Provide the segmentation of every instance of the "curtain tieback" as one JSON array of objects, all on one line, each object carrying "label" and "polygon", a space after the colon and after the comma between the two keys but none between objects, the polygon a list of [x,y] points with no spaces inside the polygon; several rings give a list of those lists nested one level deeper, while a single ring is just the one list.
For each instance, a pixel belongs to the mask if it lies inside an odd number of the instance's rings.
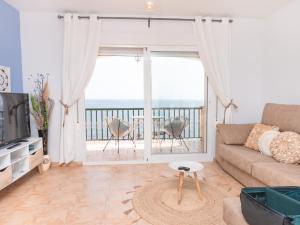
[{"label": "curtain tieback", "polygon": [[227,109],[232,106],[236,109],[239,107],[235,104],[233,99],[231,99],[230,103],[225,106],[225,109]]},{"label": "curtain tieback", "polygon": [[77,100],[73,103],[71,105],[65,104],[61,99],[60,102],[61,104],[64,108],[64,113],[63,124],[63,128],[65,124],[65,119],[68,114],[69,114],[69,109],[74,105],[77,103],[78,105],[78,100]]},{"label": "curtain tieback", "polygon": [[224,125],[226,121],[225,122],[226,118],[226,113],[228,109],[232,106],[235,108],[233,109],[237,109],[238,107],[234,102],[234,101],[232,98],[230,102],[228,103],[230,104],[227,104],[224,108],[224,116],[223,121]]}]

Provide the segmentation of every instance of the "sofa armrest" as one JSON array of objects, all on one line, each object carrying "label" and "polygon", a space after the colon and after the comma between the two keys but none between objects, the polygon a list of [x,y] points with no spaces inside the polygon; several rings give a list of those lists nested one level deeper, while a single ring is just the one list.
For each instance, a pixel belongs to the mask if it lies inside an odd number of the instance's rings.
[{"label": "sofa armrest", "polygon": [[255,124],[218,124],[217,127],[217,144],[237,145],[244,145],[248,137],[250,132]]}]

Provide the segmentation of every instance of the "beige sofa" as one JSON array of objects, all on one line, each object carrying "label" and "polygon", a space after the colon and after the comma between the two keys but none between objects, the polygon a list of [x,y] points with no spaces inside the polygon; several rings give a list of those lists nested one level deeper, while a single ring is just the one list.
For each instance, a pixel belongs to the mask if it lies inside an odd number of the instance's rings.
[{"label": "beige sofa", "polygon": [[[217,131],[216,154],[216,160],[223,169],[245,186],[284,186],[291,185],[300,186],[300,165],[296,165],[280,163],[270,157],[263,155],[256,151],[247,148],[243,146],[254,124],[238,125],[231,125],[217,125]],[[281,131],[292,131],[300,133],[300,105],[266,104],[261,123],[269,125],[279,126]],[[241,210],[239,198],[233,198],[224,200],[224,210],[223,218],[227,225],[247,225],[241,213]]]},{"label": "beige sofa", "polygon": [[[247,125],[217,125],[217,132],[216,155],[216,160],[223,169],[235,178],[241,183],[246,186],[274,186],[295,185],[300,186],[300,165],[286,164],[278,162],[271,157],[265,156],[256,151],[249,149],[243,146],[253,126],[251,123]],[[281,131],[292,131],[300,133],[300,105],[290,105],[266,104],[263,114],[262,121],[263,124],[278,126]]]}]

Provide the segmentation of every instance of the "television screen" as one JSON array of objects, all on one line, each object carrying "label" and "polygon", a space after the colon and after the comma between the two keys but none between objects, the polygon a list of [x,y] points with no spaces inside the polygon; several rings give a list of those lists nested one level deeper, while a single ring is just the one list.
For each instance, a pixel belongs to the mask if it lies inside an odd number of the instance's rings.
[{"label": "television screen", "polygon": [[13,142],[17,142],[23,139],[31,136],[30,129],[30,115],[29,102],[29,98],[28,94],[12,93],[0,93],[0,147]]}]

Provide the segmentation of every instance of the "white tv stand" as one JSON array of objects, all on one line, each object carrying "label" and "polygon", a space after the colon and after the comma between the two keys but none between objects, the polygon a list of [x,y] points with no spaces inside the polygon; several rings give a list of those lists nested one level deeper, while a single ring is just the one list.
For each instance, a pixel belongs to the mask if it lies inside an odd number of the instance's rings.
[{"label": "white tv stand", "polygon": [[27,142],[20,142],[20,144],[10,149],[9,150],[9,146],[0,150],[0,190],[17,180],[33,169],[42,163],[43,157],[43,145],[42,138],[30,137],[32,138],[26,138]]}]

